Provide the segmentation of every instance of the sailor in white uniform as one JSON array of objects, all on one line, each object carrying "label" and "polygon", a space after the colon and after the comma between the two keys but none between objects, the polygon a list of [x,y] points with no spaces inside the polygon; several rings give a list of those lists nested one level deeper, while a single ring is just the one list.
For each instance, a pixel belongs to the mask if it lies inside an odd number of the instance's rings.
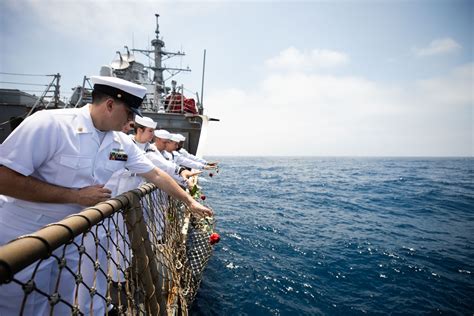
[{"label": "sailor in white uniform", "polygon": [[206,160],[189,153],[183,146],[186,139],[186,137],[181,134],[176,134],[179,141],[176,151],[179,155],[180,154],[186,158],[203,164],[212,167],[217,167],[218,162],[209,162]]},{"label": "sailor in white uniform", "polygon": [[[146,88],[121,79],[110,77],[91,77],[94,84],[93,102],[81,108],[48,110],[38,112],[24,120],[0,146],[0,246],[21,235],[31,233],[50,223],[58,221],[71,214],[76,213],[87,206],[92,206],[109,198],[111,191],[103,186],[115,171],[126,167],[131,171],[139,174],[171,195],[185,203],[193,213],[199,216],[213,214],[211,210],[201,205],[182,189],[166,174],[153,165],[127,135],[119,132],[127,121],[133,118],[135,113],[141,115],[139,108],[146,93]],[[3,315],[17,315],[20,310],[24,295],[22,288],[13,282],[0,287],[0,310]],[[58,274],[58,267],[55,258],[50,258],[42,262],[41,269],[36,272],[34,281],[36,287],[48,293],[54,293]],[[26,301],[23,312],[26,315],[42,315],[49,314],[50,306],[47,298],[33,290]],[[62,271],[58,289],[62,299],[74,303],[74,275]],[[66,254],[67,266],[77,273],[78,256],[73,247],[68,247],[70,253]],[[15,278],[24,282],[30,279],[35,263],[16,274]],[[71,313],[70,307],[60,302],[54,306],[54,314],[63,315]]]},{"label": "sailor in white uniform", "polygon": [[165,149],[168,153],[167,157],[172,157],[172,160],[178,165],[193,169],[201,170],[206,169],[212,169],[213,167],[203,163],[187,158],[176,151],[180,142],[182,139],[182,135],[178,134],[171,134],[170,142],[166,144]]}]

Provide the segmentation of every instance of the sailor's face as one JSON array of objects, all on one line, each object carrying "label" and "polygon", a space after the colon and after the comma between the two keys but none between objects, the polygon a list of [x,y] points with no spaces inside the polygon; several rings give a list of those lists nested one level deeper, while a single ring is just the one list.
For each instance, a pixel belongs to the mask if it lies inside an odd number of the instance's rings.
[{"label": "sailor's face", "polygon": [[166,145],[167,141],[167,140],[156,137],[155,136],[154,141],[155,145],[160,151],[165,150]]},{"label": "sailor's face", "polygon": [[175,146],[176,143],[170,140],[168,140],[165,146],[165,150],[169,152],[170,152],[174,151],[176,147]]},{"label": "sailor's face", "polygon": [[143,131],[145,141],[149,142],[153,139],[154,135],[154,130],[155,129],[151,128],[146,127]]},{"label": "sailor's face", "polygon": [[121,130],[125,124],[130,121],[133,121],[135,116],[134,112],[124,103],[116,100],[114,100],[114,111],[112,119],[114,123],[118,126],[120,126],[120,128],[114,130]]}]

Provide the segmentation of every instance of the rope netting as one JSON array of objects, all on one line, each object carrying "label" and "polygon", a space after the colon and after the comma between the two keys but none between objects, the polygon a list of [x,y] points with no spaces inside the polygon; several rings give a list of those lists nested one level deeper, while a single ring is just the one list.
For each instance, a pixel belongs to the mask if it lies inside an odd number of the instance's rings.
[{"label": "rope netting", "polygon": [[43,313],[55,315],[185,315],[196,294],[202,277],[202,273],[212,253],[212,245],[208,242],[214,226],[213,218],[195,219],[182,203],[171,198],[151,184],[144,184],[139,188],[70,216],[59,222],[51,224],[32,234],[20,237],[0,247],[0,290],[23,299],[16,313],[27,315]]}]

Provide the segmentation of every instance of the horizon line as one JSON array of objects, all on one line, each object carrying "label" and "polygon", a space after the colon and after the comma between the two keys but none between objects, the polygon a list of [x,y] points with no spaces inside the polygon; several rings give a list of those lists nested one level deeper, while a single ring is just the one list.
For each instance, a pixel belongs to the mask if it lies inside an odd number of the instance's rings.
[{"label": "horizon line", "polygon": [[304,158],[474,158],[474,155],[467,155],[463,156],[457,155],[441,155],[437,156],[431,155],[240,155],[218,154],[206,154],[202,156],[206,156],[213,157],[211,156],[220,157],[274,157],[279,158],[277,157],[285,158],[283,157]]}]

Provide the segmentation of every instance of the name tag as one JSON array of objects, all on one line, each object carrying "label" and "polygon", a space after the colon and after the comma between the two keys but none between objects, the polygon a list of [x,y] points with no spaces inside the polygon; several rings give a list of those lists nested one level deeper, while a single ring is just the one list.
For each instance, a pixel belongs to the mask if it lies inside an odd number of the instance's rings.
[{"label": "name tag", "polygon": [[126,161],[128,160],[128,156],[125,151],[122,150],[124,149],[112,149],[112,150],[109,155],[109,160]]}]

